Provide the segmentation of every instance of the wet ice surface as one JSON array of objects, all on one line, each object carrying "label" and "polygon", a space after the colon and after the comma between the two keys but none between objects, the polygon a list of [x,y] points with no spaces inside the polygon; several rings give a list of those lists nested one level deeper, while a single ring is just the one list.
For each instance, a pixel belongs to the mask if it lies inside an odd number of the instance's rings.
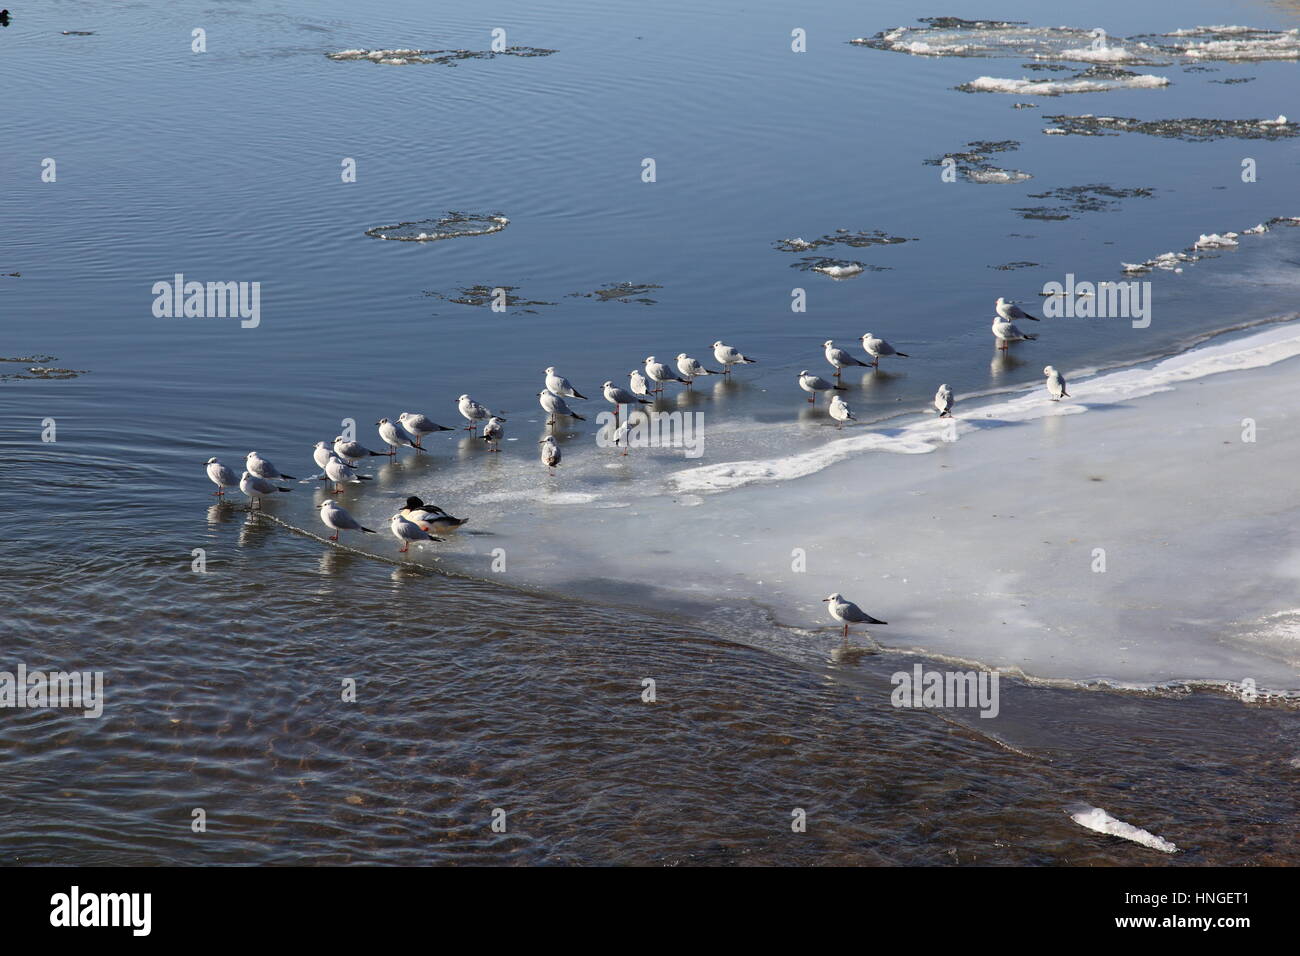
[{"label": "wet ice surface", "polygon": [[1044,128],[1044,134],[1053,135],[1109,136],[1127,132],[1135,132],[1147,135],[1193,142],[1204,142],[1221,139],[1258,139],[1269,140],[1293,137],[1300,133],[1300,125],[1281,115],[1271,119],[1216,119],[1186,118],[1147,120],[1130,117],[1085,115],[1050,115],[1042,118],[1056,125]]},{"label": "wet ice surface", "polygon": [[1228,231],[1222,234],[1216,233],[1202,234],[1192,245],[1181,251],[1170,251],[1139,263],[1121,263],[1124,273],[1130,275],[1145,275],[1157,269],[1170,272],[1181,273],[1186,266],[1206,258],[1205,252],[1209,250],[1239,248],[1241,237],[1262,235],[1277,226],[1300,226],[1300,217],[1283,216],[1274,218],[1238,232]]},{"label": "wet ice surface", "polygon": [[[888,648],[997,667],[1032,678],[1139,688],[1181,685],[1224,687],[1249,676],[1266,692],[1300,691],[1300,630],[1287,625],[1296,610],[1292,583],[1300,574],[1300,506],[1277,491],[1291,485],[1291,434],[1300,424],[1290,393],[1300,346],[1300,328],[1289,323],[1142,367],[1070,379],[1070,399],[1054,405],[1041,388],[985,404],[957,402],[956,441],[944,442],[938,420],[912,417],[837,434],[817,418],[786,426],[716,420],[708,397],[698,402],[730,461],[690,464],[676,451],[594,449],[568,443],[562,480],[546,477],[532,461],[494,462],[491,472],[467,476],[457,506],[475,514],[509,556],[511,582],[699,615],[714,630],[736,624],[746,641],[796,655],[838,640],[819,598],[838,590],[890,624],[870,634]],[[460,542],[437,551],[446,567],[483,568],[482,548]],[[1026,362],[1051,360],[1041,341],[1019,346]],[[1246,418],[1256,421],[1258,441],[1242,441]],[[792,571],[797,548],[806,553],[807,573]],[[530,441],[529,424],[511,422]]]},{"label": "wet ice surface", "polygon": [[330,59],[340,61],[365,61],[388,66],[398,66],[416,64],[436,64],[455,67],[460,61],[493,59],[498,56],[531,57],[548,56],[558,51],[550,49],[529,47],[510,47],[499,51],[451,50],[383,49],[372,50],[362,49],[351,49],[324,54]]},{"label": "wet ice surface", "polygon": [[364,231],[366,235],[376,239],[399,241],[436,241],[446,239],[479,236],[499,232],[509,224],[510,220],[499,213],[477,214],[453,211],[437,218],[401,222],[391,225],[373,227]]}]

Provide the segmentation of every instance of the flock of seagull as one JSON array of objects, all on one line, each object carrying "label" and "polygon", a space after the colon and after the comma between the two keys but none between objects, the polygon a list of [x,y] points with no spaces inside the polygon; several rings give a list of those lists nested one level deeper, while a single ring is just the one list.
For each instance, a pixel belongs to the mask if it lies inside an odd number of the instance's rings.
[{"label": "flock of seagull", "polygon": [[[343,486],[372,479],[357,472],[358,462],[370,457],[394,457],[403,446],[422,452],[426,435],[457,429],[436,423],[422,413],[401,412],[394,421],[383,417],[374,424],[387,451],[372,451],[353,439],[336,436],[332,442],[318,441],[312,455],[321,472],[317,479],[332,482],[330,494],[342,494]],[[710,369],[684,352],[676,357],[675,368],[648,355],[642,369],[629,371],[629,389],[607,381],[602,384],[602,396],[615,407],[616,418],[622,406],[650,405],[668,382],[691,387],[696,378],[709,375],[730,375],[734,366],[757,363],[733,347],[717,341],[712,345],[714,357],[721,369]],[[798,386],[809,394],[808,402],[815,404],[819,393],[830,393],[828,411],[839,429],[855,419],[848,404],[834,392],[847,390],[840,382],[844,368],[863,367],[878,368],[881,357],[910,357],[869,331],[861,337],[863,350],[872,361],[864,362],[828,340],[823,343],[825,358],[834,370],[834,383],[803,369],[798,376]],[[217,487],[216,496],[224,496],[226,487],[237,487],[249,500],[249,510],[260,508],[261,498],[292,491],[276,482],[297,479],[278,470],[272,462],[253,450],[247,454],[242,475],[213,457],[206,461],[206,474]],[[402,544],[399,553],[406,553],[412,543],[445,540],[433,533],[455,530],[467,522],[413,496],[389,520],[389,531]],[[545,371],[545,386],[538,394],[539,405],[548,414],[546,425],[553,428],[560,416],[585,421],[565,400],[587,398],[551,366]],[[506,420],[464,393],[457,400],[458,411],[468,424],[464,428],[475,433],[482,422],[482,438],[493,452],[498,452]],[[996,301],[992,331],[998,348],[1006,351],[1011,343],[1037,339],[1037,335],[1023,332],[1015,320],[1041,321],[1000,296]],[[319,506],[319,520],[333,532],[329,540],[338,542],[341,532],[378,533],[364,526],[332,497]],[[836,592],[823,599],[847,640],[850,624],[885,625]],[[552,433],[540,440],[542,462],[553,474],[563,457]],[[1068,396],[1063,375],[1049,364],[1043,371],[1052,402]],[[933,401],[940,417],[951,417],[954,399],[951,387],[941,384]]]}]

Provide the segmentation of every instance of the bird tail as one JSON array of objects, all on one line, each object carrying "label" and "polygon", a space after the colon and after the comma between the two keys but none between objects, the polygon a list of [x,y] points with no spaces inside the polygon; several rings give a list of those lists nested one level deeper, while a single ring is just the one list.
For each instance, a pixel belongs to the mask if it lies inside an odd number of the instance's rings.
[{"label": "bird tail", "polygon": [[287,493],[291,492],[293,490],[290,488],[276,486],[276,490],[280,492]]},{"label": "bird tail", "polygon": [[847,390],[847,386],[839,385],[834,385],[833,388],[835,390]]},{"label": "bird tail", "polygon": [[373,480],[373,476],[357,475],[357,479],[362,481],[367,480]]},{"label": "bird tail", "polygon": [[1040,321],[1040,318],[1025,313],[1024,316],[1026,318],[1033,321]]},{"label": "bird tail", "polygon": [[368,450],[368,456],[388,457],[386,453],[381,453]]},{"label": "bird tail", "polygon": [[757,361],[747,357],[741,355],[740,362],[743,364],[757,364]]},{"label": "bird tail", "polygon": [[586,421],[585,417],[574,413],[570,416],[577,420],[582,421]]},{"label": "bird tail", "polygon": [[378,533],[371,529],[361,526],[360,530],[364,532],[373,534]]},{"label": "bird tail", "polygon": [[881,625],[887,625],[887,622],[873,618],[868,615],[868,620],[866,623],[870,624]]},{"label": "bird tail", "polygon": [[578,392],[574,388],[574,396],[578,398],[578,399],[587,400],[587,397]]},{"label": "bird tail", "polygon": [[1035,340],[1039,337],[1037,334],[1023,333],[1024,338],[1027,340]]},{"label": "bird tail", "polygon": [[1063,389],[1062,392],[1062,397],[1070,397],[1068,393],[1068,392]]},{"label": "bird tail", "polygon": [[279,477],[284,480],[297,480],[295,476],[291,476],[286,474],[281,473]]},{"label": "bird tail", "polygon": [[895,354],[900,357],[911,357],[907,354],[909,353],[904,353],[900,351],[896,351]]}]

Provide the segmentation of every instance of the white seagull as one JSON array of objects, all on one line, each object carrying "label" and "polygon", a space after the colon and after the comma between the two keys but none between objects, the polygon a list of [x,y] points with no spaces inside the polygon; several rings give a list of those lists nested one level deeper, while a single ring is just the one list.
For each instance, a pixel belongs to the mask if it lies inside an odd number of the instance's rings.
[{"label": "white seagull", "polygon": [[1005,321],[999,317],[995,317],[992,324],[992,329],[998,348],[1002,350],[1009,350],[1009,343],[1027,340],[1031,341],[1036,339],[1038,335],[1023,332],[1013,322]]},{"label": "white seagull", "polygon": [[800,387],[810,394],[809,403],[815,403],[817,393],[822,391],[847,390],[845,386],[833,384],[803,369],[800,373],[798,381]]},{"label": "white seagull", "polygon": [[402,412],[398,417],[398,421],[407,432],[416,438],[415,448],[422,449],[422,441],[425,435],[443,431],[453,431],[454,429],[434,422],[426,416],[420,413]]},{"label": "white seagull", "polygon": [[545,387],[554,394],[563,397],[571,397],[586,400],[586,396],[579,393],[569,381],[556,373],[554,366],[545,369]]},{"label": "white seagull", "polygon": [[872,367],[878,367],[880,357],[887,356],[909,357],[907,353],[900,352],[882,338],[875,337],[868,331],[862,337],[862,344],[867,354],[873,358]]},{"label": "white seagull", "polygon": [[339,457],[334,456],[326,464],[324,470],[326,476],[334,485],[331,494],[340,494],[343,490],[341,486],[344,483],[358,483],[364,480],[373,480],[368,476],[359,476],[353,467]]},{"label": "white seagull", "polygon": [[574,418],[580,421],[585,421],[584,417],[573,411],[562,398],[545,389],[538,393],[539,404],[549,417],[546,425],[554,426],[558,416],[566,416]]},{"label": "white seagull", "polygon": [[1041,321],[1036,317],[1031,315],[1024,311],[1019,307],[1001,297],[996,300],[995,307],[997,313],[1004,321],[1011,322],[1020,319],[1036,321]]},{"label": "white seagull", "polygon": [[486,407],[471,399],[468,394],[462,394],[458,400],[458,408],[461,414],[470,424],[466,426],[466,430],[477,431],[477,422],[485,420],[490,417],[490,412]]},{"label": "white seagull", "polygon": [[376,422],[379,435],[389,448],[388,457],[396,456],[396,449],[401,446],[416,448],[417,440],[415,436],[406,431],[404,427],[386,418],[382,418]]},{"label": "white seagull", "polygon": [[539,442],[543,447],[541,451],[541,460],[554,474],[554,469],[559,465],[562,459],[562,452],[552,436],[548,436]]},{"label": "white seagull", "polygon": [[835,377],[839,379],[843,368],[857,366],[870,367],[868,363],[863,362],[854,357],[847,351],[834,346],[833,340],[828,340],[823,343],[826,360],[835,368]]},{"label": "white seagull", "polygon": [[491,452],[499,452],[499,444],[504,434],[503,423],[507,420],[494,416],[486,423],[482,437],[489,444]]},{"label": "white seagull", "polygon": [[941,384],[934,397],[934,407],[939,411],[939,417],[951,417],[951,412],[954,402],[953,392],[947,384]]},{"label": "white seagull", "polygon": [[297,480],[292,476],[281,473],[276,468],[269,460],[264,458],[256,451],[251,451],[246,457],[246,470],[256,477],[271,480]]},{"label": "white seagull", "polygon": [[215,457],[210,457],[206,463],[206,473],[210,480],[217,485],[218,490],[214,494],[218,496],[224,496],[224,488],[237,486],[241,480],[232,469],[222,463]]},{"label": "white seagull", "polygon": [[377,533],[361,525],[348,511],[332,500],[327,500],[321,504],[319,512],[320,520],[328,527],[332,529],[334,533],[329,540],[338,542],[341,530],[350,530],[373,534]]},{"label": "white seagull", "polygon": [[829,404],[829,413],[831,417],[837,421],[837,429],[841,429],[846,421],[856,421],[848,404],[839,395],[833,395]]},{"label": "white seagull", "polygon": [[676,364],[679,371],[686,378],[688,387],[692,384],[694,378],[707,375],[722,374],[716,371],[707,369],[696,359],[681,352],[677,357]]},{"label": "white seagull", "polygon": [[843,635],[847,639],[850,623],[884,625],[888,623],[877,619],[862,611],[860,607],[838,593],[833,593],[822,601],[828,603],[831,616],[836,620],[844,623]]},{"label": "white seagull", "polygon": [[271,481],[251,474],[246,470],[241,476],[239,483],[240,490],[250,499],[250,508],[254,505],[260,506],[261,497],[279,492],[289,492],[293,489],[277,486]]},{"label": "white seagull", "polygon": [[646,376],[659,385],[655,392],[663,392],[663,382],[674,381],[683,384],[690,384],[677,374],[665,363],[657,362],[654,356],[650,356],[645,359],[644,365]]},{"label": "white seagull", "polygon": [[[358,442],[354,441],[347,441],[341,436],[336,436],[333,442],[332,450],[334,455],[351,464],[363,458],[371,456],[386,457],[385,453],[377,452],[367,449]],[[326,464],[318,459],[318,463],[323,469]]]},{"label": "white seagull", "polygon": [[1066,382],[1064,376],[1052,366],[1048,365],[1043,370],[1046,377],[1046,386],[1053,402],[1059,401],[1063,397],[1070,397],[1066,389]]},{"label": "white seagull", "polygon": [[730,366],[737,364],[756,364],[755,360],[744,355],[734,348],[725,344],[719,340],[713,343],[715,359],[723,365],[723,374],[730,374]]},{"label": "white seagull", "polygon": [[629,379],[631,390],[635,395],[640,396],[649,397],[651,393],[648,379],[641,370],[633,370],[629,372]]},{"label": "white seagull", "polygon": [[617,414],[618,406],[639,404],[646,405],[652,405],[653,401],[635,394],[625,389],[615,385],[611,381],[607,381],[602,385],[603,394],[606,400],[615,405]]},{"label": "white seagull", "polygon": [[403,547],[399,549],[399,553],[407,553],[412,542],[433,541],[439,541],[444,540],[426,532],[413,522],[403,517],[400,513],[395,513],[390,520],[390,530],[394,537],[403,543]]}]

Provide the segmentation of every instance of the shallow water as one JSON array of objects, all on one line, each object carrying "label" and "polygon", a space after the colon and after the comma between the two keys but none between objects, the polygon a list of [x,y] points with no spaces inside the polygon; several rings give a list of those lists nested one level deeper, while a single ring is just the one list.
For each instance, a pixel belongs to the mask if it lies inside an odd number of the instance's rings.
[{"label": "shallow water", "polygon": [[[894,710],[888,677],[917,659],[855,635],[848,651],[801,602],[754,601],[758,575],[716,565],[747,492],[702,493],[665,480],[683,469],[814,451],[829,441],[825,413],[792,384],[800,368],[829,374],[819,344],[829,337],[856,353],[868,328],[913,355],[871,375],[850,375],[858,419],[902,428],[945,381],[969,404],[1035,383],[1048,360],[1082,380],[1088,371],[1168,355],[1215,331],[1291,314],[1300,230],[1280,226],[1172,272],[1153,271],[1154,321],[1047,320],[1033,352],[989,363],[991,302],[1004,294],[1038,314],[1044,281],[1123,279],[1123,265],[1299,212],[1290,175],[1295,139],[1044,135],[1047,114],[1265,121],[1293,111],[1296,62],[1206,61],[1136,67],[1172,80],[1160,88],[1071,93],[1017,110],[1024,97],[959,93],[977,76],[1062,80],[1013,58],[916,57],[849,43],[933,11],[831,2],[800,14],[735,6],[452,5],[433,22],[415,0],[370,13],[345,4],[103,5],[69,1],[21,11],[0,36],[11,77],[3,171],[0,299],[5,331],[0,387],[0,501],[16,530],[0,553],[1,665],[104,671],[105,717],[3,712],[0,857],[11,863],[313,862],[780,863],[1294,863],[1295,712],[1185,691],[1097,692],[1005,681],[999,718]],[[372,448],[375,419],[414,409],[452,426],[464,391],[510,418],[500,457],[463,433],[430,438],[431,454],[366,468],[376,480],[342,499],[362,519],[381,523],[405,494],[417,493],[471,519],[459,539],[399,566],[391,537],[334,548],[315,539],[320,488],[300,483],[262,519],[213,501],[201,464],[214,454],[234,467],[254,447],[300,478],[313,474],[309,449],[351,417]],[[594,401],[573,404],[594,420],[602,380],[685,350],[712,366],[709,343],[720,338],[761,359],[728,383],[703,382],[659,407],[705,413],[705,457],[688,463],[679,450],[599,450],[593,420],[564,432],[565,464],[552,480],[535,461],[542,367],[554,364]],[[1171,13],[1106,3],[1077,26],[1126,37],[1225,22],[1285,31],[1300,25],[1291,7],[1195,3]],[[261,320],[155,318],[153,284],[179,273],[198,281],[261,281]],[[329,59],[342,50],[489,50],[494,26],[549,55],[390,64]],[[378,242],[365,232],[455,213],[508,217],[501,231],[436,241]],[[1006,140],[1020,145],[985,158],[1033,175],[1027,182],[943,181],[935,158]],[[1081,830],[1062,808],[1083,801],[1178,844],[1174,857]],[[830,472],[762,498],[779,523],[797,523]],[[1006,648],[994,630],[971,634],[961,659],[989,662]],[[1079,681],[1104,673],[1083,652],[1074,665],[1028,674]],[[551,523],[563,550],[550,554],[515,539]],[[997,13],[1041,25],[1063,21],[1026,2]],[[818,257],[865,268],[840,280],[810,269]],[[885,608],[915,607],[915,594],[874,592]],[[936,649],[916,620],[900,646]],[[490,290],[505,285],[521,299],[494,313]],[[599,528],[620,528],[618,574]],[[863,570],[817,571],[829,591]],[[792,28],[808,30],[808,53],[790,53]],[[790,833],[792,808],[808,810],[808,833]],[[193,808],[207,809],[208,833],[190,832]],[[488,828],[494,807],[508,811],[508,833]],[[193,28],[207,30],[208,52],[190,52]],[[339,700],[344,678],[360,685],[355,705]],[[40,181],[42,158],[57,160],[57,182]],[[1242,158],[1258,162],[1258,181],[1241,182]],[[807,312],[791,312],[792,289],[806,289]],[[644,677],[657,681],[657,703],[641,702]],[[190,571],[193,549],[206,551],[207,574]],[[492,573],[493,548],[504,546],[508,570]],[[1041,205],[1067,218],[1022,218]]]}]

